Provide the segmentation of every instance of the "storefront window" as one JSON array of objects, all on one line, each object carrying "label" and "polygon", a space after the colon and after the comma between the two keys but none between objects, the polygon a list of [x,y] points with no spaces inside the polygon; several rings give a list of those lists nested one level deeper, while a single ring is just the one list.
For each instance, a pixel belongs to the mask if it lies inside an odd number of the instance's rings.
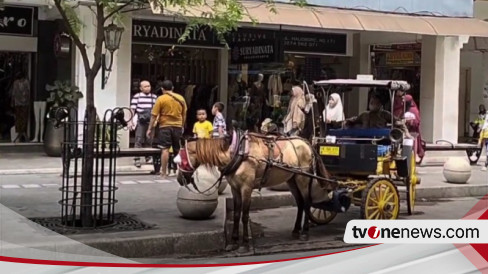
[{"label": "storefront window", "polygon": [[[420,104],[420,75],[421,53],[421,43],[415,43],[413,44],[376,45],[371,46],[371,61],[374,78],[380,80],[401,80],[406,81],[410,84],[411,88],[407,93],[411,94],[417,104]],[[388,96],[385,92],[385,97],[383,101],[387,104],[385,105],[389,110],[389,100]]]},{"label": "storefront window", "polygon": [[304,80],[310,85],[314,81],[326,79],[347,78],[349,69],[349,61],[348,57],[331,56],[324,56],[308,54],[301,54],[285,53],[282,62],[239,64],[230,64],[228,76],[229,86],[228,90],[229,92],[228,101],[229,110],[227,113],[229,122],[234,120],[240,128],[250,130],[257,131],[262,121],[267,118],[271,118],[276,123],[280,126],[283,119],[287,112],[291,93],[292,86],[295,84],[302,86]]},{"label": "storefront window", "polygon": [[218,70],[218,49],[187,47],[181,46],[173,48],[169,46],[150,45],[144,44],[134,44],[132,52],[132,78],[131,97],[140,91],[139,86],[140,81],[145,80],[150,81],[154,93],[159,96],[162,93],[160,88],[163,80],[172,80],[175,92],[181,94],[185,99],[188,107],[186,129],[187,133],[191,133],[192,126],[196,120],[196,113],[198,109],[205,109],[208,115],[208,119],[212,119],[211,112],[211,107],[218,99],[218,89],[217,87],[219,79]]}]

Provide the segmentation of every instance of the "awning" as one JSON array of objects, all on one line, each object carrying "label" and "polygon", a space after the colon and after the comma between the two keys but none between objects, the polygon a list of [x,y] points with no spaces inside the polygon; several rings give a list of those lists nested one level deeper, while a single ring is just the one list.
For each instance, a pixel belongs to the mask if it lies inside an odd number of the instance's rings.
[{"label": "awning", "polygon": [[[344,9],[309,6],[305,7],[299,7],[291,4],[275,3],[276,14],[272,13],[264,2],[256,1],[242,1],[242,3],[252,17],[262,24],[268,24],[288,26],[296,26],[336,30],[367,31],[390,32],[405,33],[427,35],[450,36],[460,36],[464,35],[478,37],[488,37],[488,22],[473,18],[463,18],[441,17],[407,15]],[[167,15],[182,14],[185,16],[201,16],[205,12],[210,12],[209,7],[200,7],[192,8],[184,12],[180,9],[175,7],[166,7],[162,13]],[[248,18],[242,22],[250,22],[252,21]],[[153,9],[153,13],[159,13],[157,10]]]}]

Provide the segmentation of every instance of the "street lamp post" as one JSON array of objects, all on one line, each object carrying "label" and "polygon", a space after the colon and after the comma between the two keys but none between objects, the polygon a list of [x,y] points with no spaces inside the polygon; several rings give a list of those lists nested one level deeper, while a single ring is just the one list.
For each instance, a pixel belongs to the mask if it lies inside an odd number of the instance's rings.
[{"label": "street lamp post", "polygon": [[[110,53],[110,61],[108,67],[106,65],[106,53],[102,54],[102,90],[104,89],[110,75],[113,63],[113,56],[115,51],[119,49],[122,35],[124,28],[118,26],[112,23],[104,28],[104,37],[105,47]],[[107,76],[105,76],[107,70],[109,72]]]}]

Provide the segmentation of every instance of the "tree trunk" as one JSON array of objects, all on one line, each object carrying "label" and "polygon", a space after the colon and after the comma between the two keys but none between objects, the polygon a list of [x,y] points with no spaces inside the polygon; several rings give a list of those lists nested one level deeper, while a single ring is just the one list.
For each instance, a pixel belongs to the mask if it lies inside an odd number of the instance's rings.
[{"label": "tree trunk", "polygon": [[87,125],[84,141],[84,155],[82,171],[82,178],[81,187],[82,191],[81,198],[81,206],[80,215],[82,227],[89,227],[94,225],[93,212],[92,213],[93,199],[92,194],[93,190],[94,145],[96,122],[96,109],[94,105],[94,82],[95,76],[88,72],[86,75],[86,110],[85,117]]}]

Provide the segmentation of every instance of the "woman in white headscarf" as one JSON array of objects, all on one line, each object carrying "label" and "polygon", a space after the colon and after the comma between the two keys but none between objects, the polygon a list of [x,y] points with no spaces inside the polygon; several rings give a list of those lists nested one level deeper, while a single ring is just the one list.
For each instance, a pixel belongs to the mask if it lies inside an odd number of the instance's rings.
[{"label": "woman in white headscarf", "polygon": [[302,110],[306,104],[304,92],[302,88],[298,85],[294,85],[292,89],[292,97],[290,100],[288,110],[286,115],[283,120],[284,128],[284,132],[290,136],[294,136],[299,134],[301,130],[303,130],[305,119],[305,115]]},{"label": "woman in white headscarf", "polygon": [[340,95],[336,93],[332,93],[329,98],[329,101],[325,111],[323,111],[323,118],[325,123],[329,124],[333,122],[340,122],[345,120],[344,117],[342,101]]}]

